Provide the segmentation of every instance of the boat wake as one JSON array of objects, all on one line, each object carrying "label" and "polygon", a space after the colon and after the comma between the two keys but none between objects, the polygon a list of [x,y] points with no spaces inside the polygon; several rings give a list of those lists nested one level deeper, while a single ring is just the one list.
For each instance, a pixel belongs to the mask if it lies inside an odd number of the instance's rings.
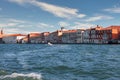
[{"label": "boat wake", "polygon": [[32,77],[32,80],[42,80],[42,78],[41,74],[31,73],[27,74],[17,73],[13,73],[10,75],[0,76],[0,80],[3,79],[1,80],[8,79],[9,80],[10,78],[10,80],[15,78],[17,80],[18,80],[17,78],[22,78],[20,80],[23,79],[23,80],[30,79],[31,80]]},{"label": "boat wake", "polygon": [[53,44],[49,42],[48,41],[48,45],[52,46]]}]

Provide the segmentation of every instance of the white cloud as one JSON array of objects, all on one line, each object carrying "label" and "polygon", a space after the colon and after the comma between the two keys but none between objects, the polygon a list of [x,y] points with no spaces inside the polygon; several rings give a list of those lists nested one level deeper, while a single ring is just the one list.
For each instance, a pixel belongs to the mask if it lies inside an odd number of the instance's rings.
[{"label": "white cloud", "polygon": [[80,28],[84,29],[96,26],[94,24],[86,23],[75,22],[74,24],[76,25],[71,28],[74,29],[82,29]]},{"label": "white cloud", "polygon": [[17,26],[17,23],[0,23],[0,26],[3,27],[10,27]]},{"label": "white cloud", "polygon": [[4,31],[5,34],[17,33],[21,33],[19,34],[23,33],[27,34],[31,32],[30,31],[22,30],[24,29],[14,28],[5,28]]},{"label": "white cloud", "polygon": [[5,28],[5,30],[4,28],[5,34],[12,33],[19,33],[21,30],[17,28],[8,28],[10,29]]},{"label": "white cloud", "polygon": [[78,14],[78,18],[82,18],[86,16],[85,14]]},{"label": "white cloud", "polygon": [[0,20],[4,22],[0,22],[0,26],[3,27],[15,27],[16,26],[17,27],[23,24],[27,24],[27,21],[14,19],[10,18],[11,19],[7,18],[4,18]]},{"label": "white cloud", "polygon": [[[26,24],[21,24],[8,22],[3,22],[5,23],[0,23],[0,25],[4,30],[4,31],[6,34],[11,33],[26,33],[31,31],[32,30],[28,28],[32,27],[31,26],[30,27],[28,23],[26,27]],[[27,27],[28,29],[26,29]]]},{"label": "white cloud", "polygon": [[39,23],[40,27],[41,26],[47,27],[49,25],[44,23]]},{"label": "white cloud", "polygon": [[14,19],[9,19],[10,22],[17,23],[27,23],[27,21]]},{"label": "white cloud", "polygon": [[43,2],[42,2],[35,0],[10,0],[8,1],[14,2],[20,4],[22,4],[26,3],[26,2],[38,7],[45,11],[46,11],[53,14],[54,15],[61,18],[65,18],[69,19],[74,18],[82,18],[86,16],[85,14],[80,14],[78,10],[76,9],[66,7],[62,7],[50,4]]},{"label": "white cloud", "polygon": [[85,20],[87,22],[92,22],[100,20],[108,20],[113,19],[113,17],[105,15],[100,15],[92,17],[91,17]]},{"label": "white cloud", "polygon": [[[28,31],[30,30],[28,29],[29,30],[25,29],[31,27],[30,24],[30,22],[22,20],[15,19],[11,18],[2,18],[0,19],[1,23],[0,21],[0,27],[4,28],[5,33],[24,33]],[[27,25],[27,26],[26,27],[26,25]],[[25,32],[25,30],[26,30],[26,31]]]},{"label": "white cloud", "polygon": [[114,7],[116,8],[111,8],[105,9],[103,10],[111,13],[120,13],[120,7]]},{"label": "white cloud", "polygon": [[66,22],[61,21],[57,24],[61,27],[66,27],[70,26],[70,24]]},{"label": "white cloud", "polygon": [[101,16],[97,16],[95,17],[91,17],[84,21],[89,22],[93,22],[99,20],[103,19],[102,18]]},{"label": "white cloud", "polygon": [[44,23],[38,23],[36,26],[40,28],[53,28],[55,26],[51,25]]},{"label": "white cloud", "polygon": [[31,1],[29,0],[10,0],[8,1],[20,4],[23,4],[28,1]]},{"label": "white cloud", "polygon": [[0,27],[4,28],[4,31],[7,33],[23,33],[32,32],[36,32],[37,31],[38,32],[49,31],[55,28],[54,25],[43,23],[38,22],[34,22],[22,20],[11,18],[0,18],[1,23],[0,21]]}]

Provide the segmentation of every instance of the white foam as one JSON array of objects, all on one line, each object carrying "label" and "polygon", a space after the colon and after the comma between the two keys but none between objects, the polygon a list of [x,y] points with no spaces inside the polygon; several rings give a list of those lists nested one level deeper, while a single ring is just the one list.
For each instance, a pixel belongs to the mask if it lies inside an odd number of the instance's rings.
[{"label": "white foam", "polygon": [[35,79],[42,80],[42,78],[41,74],[32,73],[26,74],[21,74],[23,73],[19,74],[21,73],[13,73],[10,75],[0,76],[0,79],[11,78],[24,77],[29,77]]}]

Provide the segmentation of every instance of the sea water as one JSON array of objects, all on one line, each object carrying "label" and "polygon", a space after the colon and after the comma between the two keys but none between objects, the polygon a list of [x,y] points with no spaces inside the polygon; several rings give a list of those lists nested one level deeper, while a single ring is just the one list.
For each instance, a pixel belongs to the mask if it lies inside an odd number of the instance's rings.
[{"label": "sea water", "polygon": [[56,44],[52,45],[44,44],[0,44],[0,80],[120,80],[120,45],[93,45],[75,44]]}]

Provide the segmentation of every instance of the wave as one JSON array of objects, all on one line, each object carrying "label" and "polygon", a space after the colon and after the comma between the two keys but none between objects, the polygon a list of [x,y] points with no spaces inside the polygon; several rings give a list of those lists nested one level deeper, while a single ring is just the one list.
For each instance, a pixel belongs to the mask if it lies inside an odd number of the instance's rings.
[{"label": "wave", "polygon": [[18,73],[13,73],[10,75],[0,76],[0,79],[11,78],[23,77],[34,78],[32,79],[42,80],[42,78],[41,74],[33,73],[26,74]]}]

